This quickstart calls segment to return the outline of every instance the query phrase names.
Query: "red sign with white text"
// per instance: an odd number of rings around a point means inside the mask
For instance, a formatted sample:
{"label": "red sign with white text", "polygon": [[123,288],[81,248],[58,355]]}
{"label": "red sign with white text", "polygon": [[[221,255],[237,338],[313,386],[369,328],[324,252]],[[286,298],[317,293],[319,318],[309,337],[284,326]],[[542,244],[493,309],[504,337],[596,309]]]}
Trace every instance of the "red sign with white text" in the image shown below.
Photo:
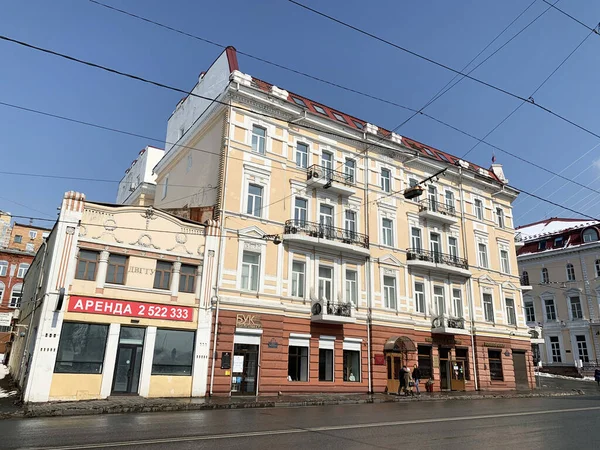
{"label": "red sign with white text", "polygon": [[181,321],[189,322],[193,321],[193,308],[189,307],[148,303],[131,301],[99,298],[75,296],[71,296],[69,301],[68,308],[68,312],[78,312],[119,316]]}

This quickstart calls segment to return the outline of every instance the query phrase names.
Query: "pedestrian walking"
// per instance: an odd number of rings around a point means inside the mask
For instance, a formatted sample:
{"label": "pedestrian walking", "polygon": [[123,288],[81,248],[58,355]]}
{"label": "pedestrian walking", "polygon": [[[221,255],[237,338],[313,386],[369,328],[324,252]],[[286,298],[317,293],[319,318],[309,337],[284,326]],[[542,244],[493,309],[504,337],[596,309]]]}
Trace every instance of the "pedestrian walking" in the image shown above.
{"label": "pedestrian walking", "polygon": [[402,373],[404,381],[405,396],[412,395],[414,395],[411,384],[415,384],[414,383],[411,378],[411,374],[410,370],[405,364],[402,369]]}
{"label": "pedestrian walking", "polygon": [[421,377],[421,373],[419,368],[417,364],[415,364],[413,369],[412,376],[417,395],[420,395],[420,390],[419,386]]}
{"label": "pedestrian walking", "polygon": [[600,368],[596,368],[594,374],[595,381],[597,382],[598,386],[600,386]]}

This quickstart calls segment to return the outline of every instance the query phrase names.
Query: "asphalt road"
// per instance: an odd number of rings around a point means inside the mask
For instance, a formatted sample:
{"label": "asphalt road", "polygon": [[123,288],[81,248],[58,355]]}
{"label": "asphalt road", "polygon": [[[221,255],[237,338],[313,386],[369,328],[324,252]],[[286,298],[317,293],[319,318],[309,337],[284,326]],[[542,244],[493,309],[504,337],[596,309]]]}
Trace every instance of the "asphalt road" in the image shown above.
{"label": "asphalt road", "polygon": [[560,398],[465,400],[312,407],[131,414],[8,420],[0,421],[0,448],[4,450],[32,448],[48,450],[53,449],[207,449],[218,448],[237,449],[378,449],[494,449],[594,449],[600,446],[600,396],[577,396]]}

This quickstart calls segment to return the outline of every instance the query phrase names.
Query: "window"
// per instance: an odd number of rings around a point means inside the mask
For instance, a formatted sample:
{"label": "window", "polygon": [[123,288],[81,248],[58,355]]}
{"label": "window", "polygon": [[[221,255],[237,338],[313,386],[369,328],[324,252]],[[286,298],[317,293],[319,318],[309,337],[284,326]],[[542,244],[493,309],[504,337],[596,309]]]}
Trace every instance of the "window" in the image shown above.
{"label": "window", "polygon": [[171,276],[172,268],[172,263],[163,261],[157,261],[156,265],[154,283],[153,285],[154,289],[161,289],[166,290],[170,289]]}
{"label": "window", "polygon": [[108,334],[108,325],[104,325],[64,322],[61,330],[54,372],[59,373],[100,374],[102,371],[105,348]]}
{"label": "window", "polygon": [[326,178],[329,181],[332,177],[333,165],[333,161],[334,157],[332,153],[324,151],[323,151],[321,155],[321,165],[325,172]]}
{"label": "window", "polygon": [[354,382],[360,382],[360,351],[352,350],[343,350],[343,381]]}
{"label": "window", "polygon": [[541,272],[541,275],[542,283],[547,284],[549,283],[549,274],[547,268],[543,268]]}
{"label": "window", "polygon": [[395,277],[389,276],[383,276],[384,294],[384,308],[396,309],[396,281]]}
{"label": "window", "polygon": [[558,336],[551,336],[550,339],[551,347],[551,351],[552,361],[556,363],[561,363],[562,361],[561,353],[560,344]]}
{"label": "window", "polygon": [[574,267],[573,265],[569,263],[566,267],[567,275],[567,280],[570,281],[576,281]]}
{"label": "window", "polygon": [[356,235],[355,236],[356,230],[356,212],[351,210],[345,210],[345,232],[347,238],[353,240],[355,239]]}
{"label": "window", "polygon": [[318,281],[319,299],[328,300],[332,300],[333,280],[333,270],[331,267],[323,266],[319,266],[319,277]]}
{"label": "window", "polygon": [[388,169],[382,168],[381,171],[380,176],[381,188],[384,192],[388,193],[391,192],[391,171]]}
{"label": "window", "polygon": [[162,199],[165,199],[168,193],[169,175],[170,174],[167,174],[164,181],[162,195]]}
{"label": "window", "polygon": [[597,241],[599,240],[599,236],[597,231],[593,228],[587,228],[583,233],[583,241],[584,243]]}
{"label": "window", "polygon": [[22,243],[22,235],[15,235],[14,239],[14,243]]}
{"label": "window", "polygon": [[493,381],[504,381],[503,375],[502,366],[502,354],[501,350],[488,350],[488,354],[490,375],[490,379]]}
{"label": "window", "polygon": [[19,283],[14,285],[11,291],[11,295],[9,301],[9,307],[15,308],[19,308],[21,305],[22,294],[23,284]]}
{"label": "window", "polygon": [[125,272],[126,271],[127,257],[122,255],[118,255],[110,254],[108,261],[108,265],[106,279],[106,283],[120,284],[124,284]]}
{"label": "window", "polygon": [[504,228],[505,224],[504,219],[504,214],[502,208],[498,208],[500,207],[496,208],[497,224],[499,228]]}
{"label": "window", "polygon": [[246,213],[252,215],[256,217],[261,217],[262,207],[263,187],[258,185],[253,184],[249,184],[248,191],[248,196]]}
{"label": "window", "polygon": [[501,268],[502,272],[505,273],[510,273],[509,258],[509,256],[508,251],[504,250],[500,250]]}
{"label": "window", "polygon": [[441,262],[441,255],[442,251],[441,242],[441,236],[437,233],[432,233],[434,232],[430,233],[430,249],[433,255],[435,262]]}
{"label": "window", "polygon": [[33,252],[35,251],[35,247],[33,243],[27,243],[26,246],[26,251],[29,252]]}
{"label": "window", "polygon": [[79,250],[77,266],[75,277],[77,279],[91,281],[95,280],[97,264],[99,255],[98,252],[87,250]]}
{"label": "window", "polygon": [[572,320],[578,320],[583,319],[583,314],[581,302],[579,296],[572,296],[574,297],[569,297],[570,304],[570,308],[571,316]]}
{"label": "window", "polygon": [[483,202],[479,199],[475,199],[474,202],[474,209],[475,215],[478,220],[483,220],[484,214],[483,206]]}
{"label": "window", "polygon": [[344,170],[346,177],[346,182],[354,184],[356,181],[356,162],[355,160],[350,158],[346,158],[345,163]]}
{"label": "window", "polygon": [[188,331],[157,329],[156,336],[152,367],[152,375],[180,375],[187,376],[191,375],[194,355],[194,331]]}
{"label": "window", "polygon": [[491,294],[484,293],[483,295],[483,299],[484,317],[486,322],[494,322],[494,321],[493,299]]}
{"label": "window", "polygon": [[415,282],[414,288],[415,292],[415,308],[417,312],[421,313],[425,313],[425,299],[424,284],[419,282]]}
{"label": "window", "polygon": [[321,204],[319,210],[319,218],[320,228],[327,238],[331,238],[334,236],[334,232],[333,228],[334,224],[334,210],[333,206]]}
{"label": "window", "polygon": [[560,237],[556,237],[554,240],[554,247],[563,247],[564,245],[564,239],[561,235]]}
{"label": "window", "polygon": [[[595,267],[596,277],[600,277],[600,259],[596,259],[598,260],[595,260]],[[0,263],[1,265],[1,261]],[[1,272],[1,268],[0,270]]]}
{"label": "window", "polygon": [[554,299],[545,299],[544,302],[545,303],[546,319],[549,321],[556,321],[557,319],[555,306],[554,301]]}
{"label": "window", "polygon": [[523,271],[521,280],[521,284],[524,286],[530,286],[529,276],[527,271]]}
{"label": "window", "polygon": [[480,243],[478,245],[478,249],[479,263],[481,267],[488,268],[487,248],[486,244]]}
{"label": "window", "polygon": [[382,221],[382,244],[388,246],[393,246],[393,221],[390,219],[383,218]]}
{"label": "window", "polygon": [[295,198],[294,211],[294,217],[295,225],[303,227],[306,225],[308,210],[308,200],[303,198]]}
{"label": "window", "polygon": [[309,147],[306,143],[297,143],[296,152],[295,158],[297,167],[303,168],[307,168],[308,164],[308,151]]}
{"label": "window", "polygon": [[454,312],[455,316],[461,318],[464,316],[462,298],[462,293],[460,289],[453,289],[453,300]]}
{"label": "window", "polygon": [[455,209],[455,202],[454,193],[451,191],[446,191],[445,194],[445,203],[447,208],[449,212],[454,213]]}
{"label": "window", "polygon": [[576,336],[576,340],[578,351],[578,355],[580,360],[584,363],[589,363],[589,356],[588,352],[586,339],[585,335],[578,335]]}
{"label": "window", "polygon": [[259,287],[259,274],[260,254],[251,252],[245,251],[243,253],[241,284],[241,288],[245,290],[258,291]]}
{"label": "window", "polygon": [[365,127],[364,126],[362,123],[355,120],[352,120],[352,121],[357,128],[361,130]]}
{"label": "window", "polygon": [[288,363],[288,380],[293,381],[308,381],[308,353],[309,348],[304,346],[289,346]]}
{"label": "window", "polygon": [[305,263],[300,261],[293,261],[292,266],[292,290],[291,295],[294,297],[304,298],[305,280]]}
{"label": "window", "polygon": [[321,106],[314,104],[313,105],[313,106],[316,112],[320,113],[320,114],[328,116],[327,112]]}
{"label": "window", "polygon": [[532,302],[526,302],[524,303],[525,309],[525,317],[527,322],[534,322],[536,321],[535,314],[534,303]]}
{"label": "window", "polygon": [[543,240],[538,242],[538,250],[545,250],[546,248],[546,240]]}
{"label": "window", "polygon": [[258,126],[254,125],[252,129],[252,151],[264,155],[265,151],[266,129]]}
{"label": "window", "polygon": [[5,290],[5,286],[3,282],[0,281],[0,303],[2,302]]}
{"label": "window", "polygon": [[38,231],[31,230],[30,229],[29,234],[30,239],[34,239],[36,238],[38,233],[36,232]]}
{"label": "window", "polygon": [[434,286],[434,303],[436,307],[436,311],[438,315],[442,315],[446,313],[445,302],[444,287],[442,286]]}
{"label": "window", "polygon": [[347,123],[343,116],[335,112],[332,112],[333,116],[339,121],[343,123],[347,124]]}
{"label": "window", "polygon": [[422,242],[421,231],[419,228],[413,227],[411,229],[411,243],[413,250],[419,252],[422,248]]}
{"label": "window", "polygon": [[510,325],[516,325],[516,321],[515,306],[514,299],[510,298],[506,298],[505,301],[506,307],[507,323]]}
{"label": "window", "polygon": [[422,345],[418,345],[418,366],[421,373],[422,379],[427,379],[432,377],[432,350],[431,346]]}
{"label": "window", "polygon": [[434,212],[438,210],[437,197],[437,190],[435,186],[430,185],[428,188],[428,206],[430,210]]}
{"label": "window", "polygon": [[320,348],[319,351],[319,381],[333,381],[333,350]]}
{"label": "window", "polygon": [[4,260],[0,261],[0,276],[5,277],[8,271],[8,262]]}
{"label": "window", "polygon": [[195,266],[183,264],[181,266],[180,273],[179,292],[190,293],[195,293],[195,281],[197,270]]}
{"label": "window", "polygon": [[353,305],[357,305],[358,300],[357,281],[357,272],[353,270],[346,270],[346,296],[345,300]]}
{"label": "window", "polygon": [[457,261],[456,260],[458,257],[458,249],[457,238],[453,237],[449,237],[448,239],[449,249],[449,253],[453,260]]}
{"label": "window", "polygon": [[17,278],[24,278],[30,266],[30,264],[24,263],[20,263],[18,267]]}
{"label": "window", "polygon": [[307,107],[305,103],[302,99],[295,97],[292,96],[292,100],[298,105],[303,107]]}

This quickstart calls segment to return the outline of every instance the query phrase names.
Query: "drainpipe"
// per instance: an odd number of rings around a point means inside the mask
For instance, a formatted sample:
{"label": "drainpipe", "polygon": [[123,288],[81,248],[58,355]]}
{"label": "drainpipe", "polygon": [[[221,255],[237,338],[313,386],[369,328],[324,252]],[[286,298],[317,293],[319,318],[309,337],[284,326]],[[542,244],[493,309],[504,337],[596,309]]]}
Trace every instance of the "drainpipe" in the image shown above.
{"label": "drainpipe", "polygon": [[[475,328],[473,299],[471,294],[472,292],[471,286],[472,282],[470,276],[467,281],[467,296],[469,308],[471,327],[470,333],[473,364],[473,374],[475,390],[479,390],[477,371],[477,361],[474,337]],[[464,252],[466,258],[468,254],[467,248],[468,249],[466,229],[465,208],[463,182],[463,171],[462,167],[458,167],[459,173],[459,184],[461,207],[461,223]]]}
{"label": "drainpipe", "polygon": [[[372,360],[372,344],[371,340],[372,328],[372,314],[371,281],[371,263],[370,256],[366,256],[366,278],[367,300],[367,335],[368,357],[368,391],[371,395],[374,391],[373,387]],[[369,181],[370,161],[367,150],[365,154],[365,217],[366,223],[365,230],[367,237],[370,236],[369,229]]]}

